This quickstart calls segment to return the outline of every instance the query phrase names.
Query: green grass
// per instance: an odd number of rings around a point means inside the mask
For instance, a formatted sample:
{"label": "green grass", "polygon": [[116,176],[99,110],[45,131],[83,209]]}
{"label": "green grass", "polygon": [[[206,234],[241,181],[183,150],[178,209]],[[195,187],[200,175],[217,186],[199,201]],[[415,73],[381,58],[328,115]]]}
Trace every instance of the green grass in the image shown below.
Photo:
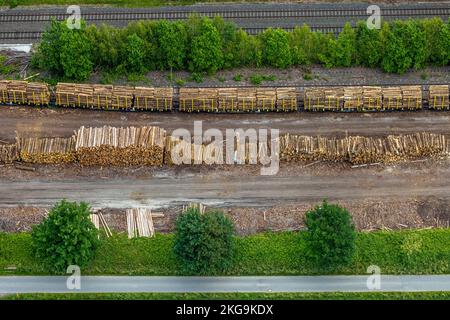
{"label": "green grass", "polygon": [[281,299],[286,300],[450,300],[450,292],[376,292],[354,293],[332,292],[330,293],[84,293],[44,294],[25,294],[7,295],[0,298],[2,300],[221,300],[232,300],[236,299],[243,300],[277,300]]}
{"label": "green grass", "polygon": [[[333,271],[334,274],[366,274],[368,265],[376,265],[380,267],[383,274],[450,274],[450,229],[435,229],[413,231],[357,233],[357,251],[351,265]],[[226,275],[295,275],[324,274],[329,272],[314,267],[305,256],[304,251],[303,233],[283,232],[279,233],[265,233],[243,237],[236,237],[236,251],[234,266]],[[129,239],[124,235],[117,235],[103,240],[95,258],[89,266],[83,270],[83,274],[152,275],[179,275],[178,266],[172,252],[173,235],[159,235],[149,239],[145,238]],[[46,269],[32,256],[31,235],[26,233],[16,234],[0,233],[0,275],[17,274],[25,275],[38,274],[46,274]],[[4,269],[15,265],[16,270],[10,271]]]}

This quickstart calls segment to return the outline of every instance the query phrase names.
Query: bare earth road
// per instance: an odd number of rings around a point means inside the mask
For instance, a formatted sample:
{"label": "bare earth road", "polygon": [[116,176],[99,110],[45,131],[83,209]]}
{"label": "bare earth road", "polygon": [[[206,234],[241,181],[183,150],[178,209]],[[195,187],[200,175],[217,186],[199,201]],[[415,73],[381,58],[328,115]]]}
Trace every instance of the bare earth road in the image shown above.
{"label": "bare earth road", "polygon": [[32,136],[69,136],[82,125],[87,126],[101,126],[105,125],[118,126],[134,126],[155,125],[160,126],[169,131],[179,128],[185,128],[192,131],[194,121],[203,121],[204,130],[211,128],[223,130],[227,128],[234,129],[238,128],[249,129],[269,128],[280,129],[280,133],[287,133],[305,135],[317,135],[340,136],[347,134],[374,135],[409,133],[424,131],[450,133],[450,114],[443,112],[401,112],[377,114],[373,113],[360,114],[312,113],[262,114],[198,114],[164,113],[113,112],[83,110],[45,109],[38,109],[15,107],[1,107],[0,112],[0,139],[13,141],[15,137],[15,131]]}
{"label": "bare earth road", "polygon": [[57,201],[63,198],[80,201],[88,201],[93,207],[116,208],[128,208],[134,206],[147,206],[155,208],[163,206],[178,205],[187,201],[196,201],[211,205],[227,207],[242,206],[272,206],[280,203],[287,204],[299,201],[319,201],[325,198],[332,200],[352,200],[376,198],[388,198],[403,199],[424,196],[449,197],[450,187],[450,169],[448,165],[439,168],[415,169],[389,167],[383,170],[343,170],[339,175],[314,174],[302,172],[286,176],[255,176],[225,175],[220,174],[197,176],[191,174],[148,177],[134,180],[122,179],[99,179],[47,180],[43,177],[26,181],[0,181],[0,206],[4,207],[20,205],[26,205],[44,207],[51,206]]}
{"label": "bare earth road", "polygon": [[[372,291],[397,292],[428,291],[450,291],[450,275],[424,275],[420,276],[408,275],[398,276],[382,275],[379,282],[380,288],[375,290],[368,288],[367,284],[369,276],[321,276],[251,277],[166,277],[86,276],[81,278],[81,288],[77,290],[69,290],[66,285],[67,277],[57,276],[12,276],[0,277],[0,293],[4,294],[41,292],[50,293],[73,292],[205,292],[346,292],[365,292]],[[371,288],[375,282],[369,282]]]}

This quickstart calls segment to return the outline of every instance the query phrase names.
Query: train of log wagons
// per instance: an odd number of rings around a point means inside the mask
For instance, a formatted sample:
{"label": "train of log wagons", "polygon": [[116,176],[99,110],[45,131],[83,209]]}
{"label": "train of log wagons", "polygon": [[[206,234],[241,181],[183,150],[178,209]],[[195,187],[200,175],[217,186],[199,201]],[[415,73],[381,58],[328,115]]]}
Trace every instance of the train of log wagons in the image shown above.
{"label": "train of log wagons", "polygon": [[45,83],[14,80],[0,80],[0,105],[51,106],[69,108],[80,108],[110,110],[137,111],[215,112],[220,113],[255,112],[285,112],[318,111],[354,112],[416,110],[449,110],[449,84],[389,86],[335,86],[281,87],[244,86],[234,87],[146,87],[71,83],[58,83],[55,87]]}

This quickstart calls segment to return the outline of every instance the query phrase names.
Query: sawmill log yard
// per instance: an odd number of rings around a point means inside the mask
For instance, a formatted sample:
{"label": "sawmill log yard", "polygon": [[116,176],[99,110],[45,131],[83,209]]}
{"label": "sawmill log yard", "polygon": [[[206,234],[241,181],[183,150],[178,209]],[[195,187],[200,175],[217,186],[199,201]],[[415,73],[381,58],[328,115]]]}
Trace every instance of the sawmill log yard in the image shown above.
{"label": "sawmill log yard", "polygon": [[[61,200],[88,203],[91,223],[107,238],[122,234],[129,238],[170,236],[180,228],[180,218],[193,211],[206,215],[211,211],[221,211],[231,222],[235,238],[309,232],[308,216],[331,204],[348,211],[358,237],[390,233],[410,235],[444,230],[450,242],[450,77],[450,2],[385,1],[366,3],[349,1],[241,4],[237,2],[134,8],[82,5],[70,9],[42,0],[32,7],[20,3],[17,8],[1,7],[0,19],[0,237],[35,233],[36,226],[44,225]],[[0,248],[0,274],[33,274],[33,270],[8,259],[8,253]],[[418,274],[406,262],[404,268],[392,269],[388,273]],[[447,260],[441,268],[435,273],[450,273]],[[273,270],[273,274],[308,274],[291,272]],[[155,275],[142,270],[128,274]],[[443,251],[450,252],[449,241]],[[225,274],[240,275],[235,270]]]}

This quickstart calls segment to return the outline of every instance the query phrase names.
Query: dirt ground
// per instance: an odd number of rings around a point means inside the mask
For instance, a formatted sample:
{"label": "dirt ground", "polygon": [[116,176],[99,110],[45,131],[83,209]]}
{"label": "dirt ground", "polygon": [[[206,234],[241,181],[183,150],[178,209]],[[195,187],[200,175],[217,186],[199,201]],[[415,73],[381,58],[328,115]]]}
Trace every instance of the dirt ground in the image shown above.
{"label": "dirt ground", "polygon": [[[334,202],[346,208],[351,212],[356,228],[362,231],[389,230],[396,230],[416,228],[448,227],[450,222],[450,200],[431,196],[415,199],[410,199],[399,201],[395,199],[373,199],[365,201],[338,201]],[[267,231],[298,230],[304,228],[303,219],[305,213],[321,202],[299,202],[294,204],[260,208],[237,207],[223,210],[232,220],[235,226],[235,230],[238,235],[244,235]],[[44,208],[20,206],[13,208],[0,208],[0,232],[17,232],[30,231],[32,226],[40,222],[47,214],[49,208]],[[182,212],[182,207],[177,206],[158,210],[156,211],[163,213],[165,217],[153,219],[156,231],[163,233],[173,231],[175,218]],[[109,227],[117,232],[126,232],[126,216],[124,210],[112,209],[104,209],[102,211]]]}

